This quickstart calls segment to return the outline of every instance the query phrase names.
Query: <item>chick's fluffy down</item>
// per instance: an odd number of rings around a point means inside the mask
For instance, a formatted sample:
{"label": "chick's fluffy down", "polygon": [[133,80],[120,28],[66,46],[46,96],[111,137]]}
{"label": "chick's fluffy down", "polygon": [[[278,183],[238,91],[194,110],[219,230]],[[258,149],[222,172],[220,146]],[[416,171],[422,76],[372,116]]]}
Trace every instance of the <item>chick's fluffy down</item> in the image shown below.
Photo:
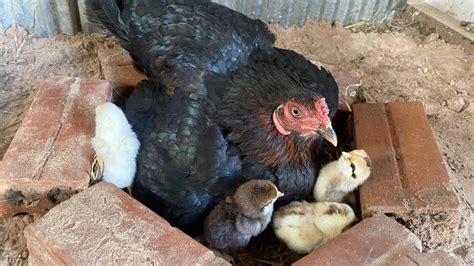
{"label": "chick's fluffy down", "polygon": [[278,209],[275,213],[273,223],[275,233],[278,238],[287,245],[290,250],[300,254],[306,254],[338,235],[349,225],[355,221],[355,214],[349,205],[341,203],[329,202],[323,202],[309,203],[305,201],[297,202],[296,201]]}
{"label": "chick's fluffy down", "polygon": [[97,106],[96,111],[96,129],[95,136],[91,141],[96,154],[103,158],[104,164],[104,173],[103,180],[113,183],[119,188],[123,188],[132,185],[136,169],[136,159],[140,144],[127,119],[122,110],[111,102]]}

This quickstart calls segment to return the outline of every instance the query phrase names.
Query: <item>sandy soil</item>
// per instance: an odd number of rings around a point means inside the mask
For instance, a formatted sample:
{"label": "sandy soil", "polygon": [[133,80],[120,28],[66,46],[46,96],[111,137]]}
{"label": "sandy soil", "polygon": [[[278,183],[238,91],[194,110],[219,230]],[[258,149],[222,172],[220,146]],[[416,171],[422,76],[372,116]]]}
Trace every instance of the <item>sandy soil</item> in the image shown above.
{"label": "sandy soil", "polygon": [[[471,220],[472,206],[474,199],[474,126],[473,115],[474,55],[465,53],[460,47],[447,44],[435,35],[425,36],[420,34],[416,27],[395,23],[389,25],[375,26],[363,25],[349,29],[309,23],[304,27],[284,30],[278,26],[271,26],[278,36],[277,46],[295,49],[311,59],[349,69],[358,68],[365,73],[359,97],[361,101],[376,102],[418,100],[423,102],[451,175],[454,179],[458,194],[462,200],[464,219],[459,238],[450,250],[454,254],[461,257],[467,263],[474,263],[474,253],[471,246],[474,238],[473,224]],[[96,53],[99,48],[116,46],[116,42],[100,34],[86,35],[81,34],[71,37],[61,36],[51,39],[34,38],[21,29],[11,28],[5,36],[0,36],[0,106],[0,158],[2,157],[34,95],[35,87],[39,80],[57,75],[100,78],[100,71]],[[0,263],[8,261],[20,265],[26,255],[21,233],[24,224],[31,222],[31,218],[22,216],[0,223],[0,254]],[[19,233],[18,237],[5,237],[15,231]],[[11,246],[21,247],[16,249]]]}

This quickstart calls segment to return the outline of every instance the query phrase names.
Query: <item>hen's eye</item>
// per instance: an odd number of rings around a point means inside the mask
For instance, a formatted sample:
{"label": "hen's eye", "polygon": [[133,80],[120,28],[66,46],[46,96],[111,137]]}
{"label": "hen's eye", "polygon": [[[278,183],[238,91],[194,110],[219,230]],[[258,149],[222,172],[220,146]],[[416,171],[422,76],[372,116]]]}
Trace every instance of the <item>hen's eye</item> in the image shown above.
{"label": "hen's eye", "polygon": [[301,112],[298,108],[294,107],[295,108],[292,108],[291,112],[294,117],[297,118],[301,116]]}

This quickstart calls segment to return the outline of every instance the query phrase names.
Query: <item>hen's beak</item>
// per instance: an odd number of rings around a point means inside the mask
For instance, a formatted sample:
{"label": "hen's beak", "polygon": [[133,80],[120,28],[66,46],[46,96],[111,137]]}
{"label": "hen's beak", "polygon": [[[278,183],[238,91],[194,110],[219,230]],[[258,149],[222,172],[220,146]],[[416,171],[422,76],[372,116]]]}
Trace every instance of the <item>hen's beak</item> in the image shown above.
{"label": "hen's beak", "polygon": [[279,191],[277,191],[277,198],[284,196],[284,193],[283,193]]}
{"label": "hen's beak", "polygon": [[319,135],[328,141],[335,146],[337,146],[337,136],[331,125],[330,124],[324,129],[318,129],[317,132]]}

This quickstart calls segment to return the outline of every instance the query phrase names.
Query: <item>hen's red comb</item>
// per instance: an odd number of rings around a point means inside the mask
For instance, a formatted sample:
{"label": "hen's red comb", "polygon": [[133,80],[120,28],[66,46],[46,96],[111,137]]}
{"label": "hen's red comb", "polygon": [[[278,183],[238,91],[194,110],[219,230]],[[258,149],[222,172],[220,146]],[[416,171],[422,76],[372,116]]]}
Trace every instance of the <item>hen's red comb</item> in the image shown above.
{"label": "hen's red comb", "polygon": [[320,99],[316,101],[314,105],[315,107],[316,113],[318,117],[317,118],[321,121],[326,123],[330,122],[329,115],[328,117],[329,111],[329,109],[325,100],[325,98],[320,98]]}

